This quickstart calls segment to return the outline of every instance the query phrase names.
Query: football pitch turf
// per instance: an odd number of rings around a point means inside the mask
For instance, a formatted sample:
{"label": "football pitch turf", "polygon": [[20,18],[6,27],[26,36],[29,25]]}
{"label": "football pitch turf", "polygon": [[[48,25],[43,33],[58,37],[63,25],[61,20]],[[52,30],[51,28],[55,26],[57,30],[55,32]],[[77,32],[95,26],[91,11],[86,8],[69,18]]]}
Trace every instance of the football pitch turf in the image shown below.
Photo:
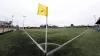
{"label": "football pitch turf", "polygon": [[[26,35],[24,31],[20,30],[18,31],[12,32],[2,35],[0,35],[0,56],[44,56],[43,52],[34,44],[36,43],[33,43],[31,39]],[[88,29],[89,30],[88,31],[79,37],[69,43],[57,51],[50,55],[48,56],[100,56],[100,32],[93,29]],[[84,31],[87,30],[87,28],[57,28],[53,29],[48,29],[48,43],[55,43],[61,45],[66,42],[70,40],[76,36],[80,34]],[[40,44],[45,42],[45,29],[26,29],[26,30],[35,41]],[[48,46],[48,52],[54,48],[56,46]]]}

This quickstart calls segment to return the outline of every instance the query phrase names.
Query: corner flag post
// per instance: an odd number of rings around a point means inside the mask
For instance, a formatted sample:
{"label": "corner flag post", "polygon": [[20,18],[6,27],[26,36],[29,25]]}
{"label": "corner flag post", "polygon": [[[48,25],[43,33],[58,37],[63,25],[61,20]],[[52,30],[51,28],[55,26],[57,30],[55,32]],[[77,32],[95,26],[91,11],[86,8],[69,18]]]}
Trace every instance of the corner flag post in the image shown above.
{"label": "corner flag post", "polygon": [[46,16],[46,30],[45,41],[45,50],[47,54],[47,34],[48,30],[47,32],[48,28],[48,16]]}
{"label": "corner flag post", "polygon": [[47,34],[48,22],[48,7],[39,3],[38,6],[38,10],[37,14],[39,15],[46,16],[46,26],[45,39],[45,56],[47,56],[46,52],[47,54]]}

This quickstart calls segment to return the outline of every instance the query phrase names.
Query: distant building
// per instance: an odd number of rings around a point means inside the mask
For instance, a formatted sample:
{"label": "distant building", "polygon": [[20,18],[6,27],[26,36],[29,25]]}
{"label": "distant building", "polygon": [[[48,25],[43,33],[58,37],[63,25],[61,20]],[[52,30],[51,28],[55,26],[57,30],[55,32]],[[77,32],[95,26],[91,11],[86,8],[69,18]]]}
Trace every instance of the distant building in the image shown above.
{"label": "distant building", "polygon": [[97,26],[100,26],[100,17],[99,20],[96,22]]}
{"label": "distant building", "polygon": [[0,21],[0,27],[6,26],[5,27],[11,26],[11,21],[8,22],[4,21]]}
{"label": "distant building", "polygon": [[100,31],[100,16],[99,19],[96,23],[97,25],[96,30]]}

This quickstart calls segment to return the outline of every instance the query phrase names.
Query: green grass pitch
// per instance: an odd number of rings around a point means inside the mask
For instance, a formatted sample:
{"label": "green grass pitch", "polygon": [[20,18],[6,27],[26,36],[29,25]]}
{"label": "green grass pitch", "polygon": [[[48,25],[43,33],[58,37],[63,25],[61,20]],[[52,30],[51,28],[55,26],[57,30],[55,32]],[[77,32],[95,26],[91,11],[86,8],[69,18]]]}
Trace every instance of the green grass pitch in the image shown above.
{"label": "green grass pitch", "polygon": [[[2,35],[0,35],[0,56],[44,56],[44,55],[40,49],[39,51],[39,49],[26,34],[22,30],[18,30],[20,31],[17,31],[9,33]],[[48,56],[100,56],[100,32],[93,29],[88,29],[88,32],[87,32],[78,38],[74,40],[62,48],[50,55]],[[49,29],[48,30],[48,43],[55,43],[61,45],[71,39],[78,35],[87,29],[88,28],[59,28],[51,29],[53,28]],[[45,41],[45,29],[26,29],[26,30],[32,37],[32,38],[40,44],[40,43],[44,43]],[[51,49],[48,45],[48,50],[50,51]]]}

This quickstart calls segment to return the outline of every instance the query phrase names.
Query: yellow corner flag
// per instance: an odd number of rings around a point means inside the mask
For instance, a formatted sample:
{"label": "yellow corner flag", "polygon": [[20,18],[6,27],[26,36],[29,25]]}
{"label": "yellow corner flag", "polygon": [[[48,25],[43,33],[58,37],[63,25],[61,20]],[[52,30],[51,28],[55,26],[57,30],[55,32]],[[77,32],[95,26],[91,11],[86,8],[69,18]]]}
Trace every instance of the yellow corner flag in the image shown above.
{"label": "yellow corner flag", "polygon": [[37,14],[39,15],[48,16],[48,7],[39,3],[38,6],[38,10]]}

